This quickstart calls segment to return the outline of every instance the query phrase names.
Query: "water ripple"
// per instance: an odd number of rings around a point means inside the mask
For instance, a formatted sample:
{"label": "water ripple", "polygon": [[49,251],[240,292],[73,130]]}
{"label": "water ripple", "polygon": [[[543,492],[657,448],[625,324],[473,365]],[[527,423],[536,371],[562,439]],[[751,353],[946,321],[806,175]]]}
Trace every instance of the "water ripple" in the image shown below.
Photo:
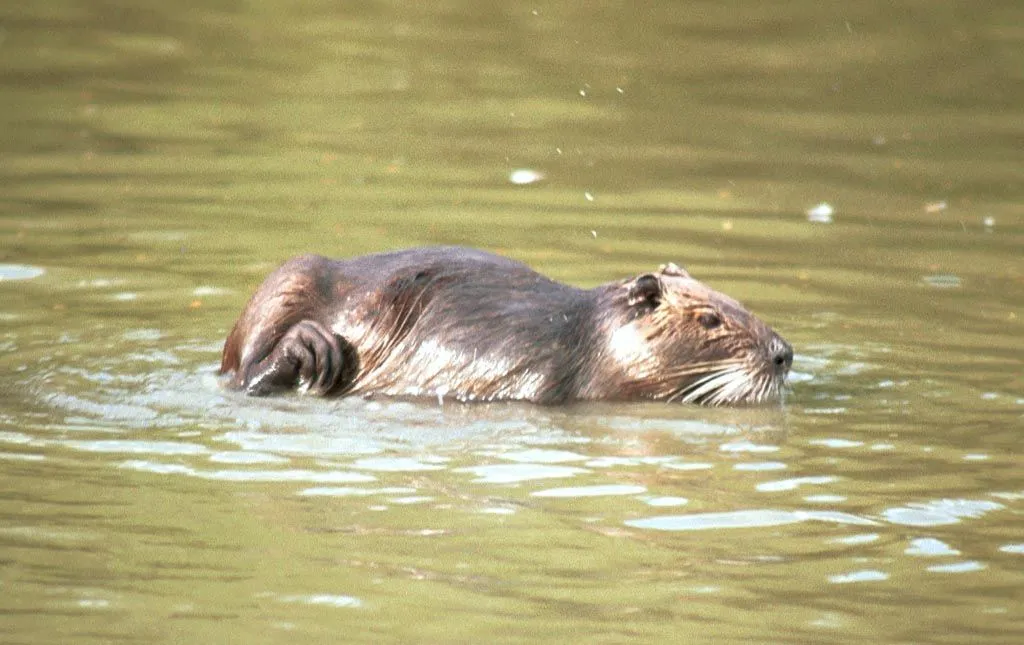
{"label": "water ripple", "polygon": [[533,480],[553,478],[564,478],[590,472],[582,468],[541,464],[524,463],[522,464],[498,464],[468,467],[456,469],[456,472],[465,472],[474,474],[477,478],[472,481],[478,483],[513,483]]}
{"label": "water ripple", "polygon": [[724,452],[741,452],[756,453],[775,452],[780,450],[779,446],[766,444],[758,444],[748,441],[740,441],[723,444],[719,448]]}
{"label": "water ripple", "polygon": [[89,452],[118,453],[152,454],[157,455],[193,455],[204,454],[209,451],[202,445],[188,443],[132,440],[96,440],[94,441],[71,441],[63,442],[63,445],[76,449]]}
{"label": "water ripple", "polygon": [[412,458],[387,457],[371,458],[360,459],[351,465],[355,469],[385,472],[417,472],[439,470],[444,469],[444,466],[428,463]]}
{"label": "water ripple", "polygon": [[757,528],[793,524],[806,521],[821,521],[842,524],[865,525],[873,525],[877,523],[869,519],[846,513],[826,511],[789,511],[769,509],[758,509],[726,512],[719,512],[653,517],[625,521],[626,525],[636,528],[677,531],[741,528]]}
{"label": "water ripple", "polygon": [[766,462],[755,462],[739,463],[734,465],[733,468],[739,471],[763,471],[782,470],[787,468],[786,464],[782,462],[772,461]]}
{"label": "water ripple", "polygon": [[756,486],[756,490],[763,492],[773,492],[792,491],[803,485],[816,485],[832,483],[838,480],[833,476],[808,476],[774,481],[764,482]]}
{"label": "water ripple", "polygon": [[844,584],[862,582],[866,582],[883,581],[889,579],[889,574],[878,570],[862,570],[844,574],[840,574],[829,576],[828,581],[834,584]]}
{"label": "water ripple", "polygon": [[962,518],[978,518],[989,512],[1006,508],[1000,503],[984,500],[941,499],[925,503],[912,503],[905,506],[887,509],[882,512],[882,516],[891,523],[907,526],[935,526],[959,523]]}
{"label": "water ripple", "polygon": [[299,491],[297,495],[304,496],[352,497],[361,497],[377,495],[409,495],[417,492],[416,488],[396,487],[390,487],[373,489],[353,487],[311,487]]}
{"label": "water ripple", "polygon": [[264,452],[236,451],[234,452],[219,452],[211,455],[209,458],[210,462],[218,463],[250,465],[257,464],[277,464],[286,463],[290,460],[286,458]]}
{"label": "water ripple", "polygon": [[204,471],[180,464],[170,464],[140,460],[132,460],[121,463],[119,467],[138,471],[162,474],[179,474],[212,480],[244,482],[302,482],[325,483],[363,483],[376,481],[376,478],[365,474],[341,471],[279,470],[250,471],[244,470],[230,470]]}
{"label": "water ripple", "polygon": [[362,606],[362,601],[358,598],[352,596],[329,594],[311,594],[309,595],[284,595],[276,596],[277,600],[284,603],[299,603],[308,605],[325,606],[339,608],[357,608]]}
{"label": "water ripple", "polygon": [[879,540],[880,535],[876,533],[868,533],[866,534],[858,534],[840,537],[829,540],[830,543],[850,545],[858,545],[871,543]]}
{"label": "water ripple", "polygon": [[813,445],[840,449],[858,447],[865,445],[862,441],[849,440],[838,438],[826,438],[822,439],[816,439],[808,441],[808,445]]}
{"label": "water ripple", "polygon": [[926,570],[935,573],[966,573],[980,571],[986,568],[985,564],[975,561],[964,561],[955,563],[929,566]]}
{"label": "water ripple", "polygon": [[575,461],[583,461],[589,458],[574,452],[559,450],[530,449],[516,452],[507,452],[493,455],[501,459],[521,463],[543,463],[547,464],[560,463]]}
{"label": "water ripple", "polygon": [[661,496],[659,497],[652,497],[644,500],[644,502],[650,506],[659,507],[681,506],[690,503],[688,498],[673,496]]}
{"label": "water ripple", "polygon": [[673,470],[687,471],[698,470],[704,470],[713,469],[714,465],[710,463],[698,462],[672,462],[670,463],[665,463],[663,467]]}
{"label": "water ripple", "polygon": [[919,538],[911,540],[911,545],[904,551],[907,555],[932,557],[939,556],[952,556],[959,555],[960,551],[952,548],[943,541],[933,538]]}
{"label": "water ripple", "polygon": [[555,488],[532,492],[532,496],[539,497],[566,498],[575,498],[605,496],[642,494],[647,491],[646,487],[637,485],[612,484],[608,485],[599,485],[575,487]]}

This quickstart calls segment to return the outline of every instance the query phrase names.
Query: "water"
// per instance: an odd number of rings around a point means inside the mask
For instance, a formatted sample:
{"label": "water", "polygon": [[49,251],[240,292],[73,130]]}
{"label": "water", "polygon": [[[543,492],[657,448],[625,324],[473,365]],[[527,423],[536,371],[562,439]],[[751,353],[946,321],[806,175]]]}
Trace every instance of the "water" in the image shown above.
{"label": "water", "polygon": [[[1022,372],[1024,57],[1020,3],[825,4],[653,3],[642,6],[358,3],[195,3],[175,8],[144,2],[49,2],[0,8],[0,153],[0,640],[6,643],[207,642],[817,642],[1012,643],[1024,640],[1021,433],[1024,405]],[[282,259],[309,250],[339,256],[431,243],[467,244],[509,254],[558,279],[586,286],[675,262],[751,307],[796,346],[793,386],[783,409],[715,410],[646,404],[563,407],[244,397],[219,389],[215,373],[221,343],[250,292]]]}

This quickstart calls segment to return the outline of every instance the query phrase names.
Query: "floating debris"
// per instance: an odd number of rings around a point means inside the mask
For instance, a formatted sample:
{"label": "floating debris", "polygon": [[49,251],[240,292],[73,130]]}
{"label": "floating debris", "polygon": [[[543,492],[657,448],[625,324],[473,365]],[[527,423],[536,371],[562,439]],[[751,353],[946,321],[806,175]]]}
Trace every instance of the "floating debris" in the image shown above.
{"label": "floating debris", "polygon": [[[359,598],[345,595],[323,594],[313,594],[311,595],[283,595],[277,596],[277,600],[283,603],[297,603],[316,606],[325,606],[339,608],[356,608],[362,606],[362,602]],[[273,594],[266,594],[272,597]]]}
{"label": "floating debris", "polygon": [[948,203],[943,200],[942,201],[938,201],[927,203],[924,207],[925,212],[931,214],[939,213],[945,211],[948,207]]}
{"label": "floating debris", "polygon": [[26,265],[8,264],[0,264],[0,282],[7,280],[24,280],[37,278],[46,272],[43,268]]}
{"label": "floating debris", "polygon": [[539,171],[531,169],[521,168],[512,171],[509,175],[509,180],[512,184],[519,185],[526,185],[535,183],[544,179],[545,178],[545,174]]}
{"label": "floating debris", "polygon": [[834,209],[831,205],[825,202],[823,202],[805,211],[809,221],[815,223],[832,223],[833,219]]}
{"label": "floating debris", "polygon": [[938,288],[957,288],[963,285],[960,277],[950,274],[940,274],[938,275],[924,276],[922,279],[927,285]]}
{"label": "floating debris", "polygon": [[198,296],[218,296],[230,294],[232,290],[221,287],[211,286],[201,286],[193,289],[193,295]]}

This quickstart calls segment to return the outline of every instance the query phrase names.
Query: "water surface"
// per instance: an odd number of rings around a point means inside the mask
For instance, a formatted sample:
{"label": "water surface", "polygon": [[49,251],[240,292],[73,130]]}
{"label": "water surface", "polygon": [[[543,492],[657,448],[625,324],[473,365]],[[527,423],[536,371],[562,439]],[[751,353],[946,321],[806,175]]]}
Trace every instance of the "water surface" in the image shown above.
{"label": "water surface", "polygon": [[[1011,643],[1024,635],[1021,449],[1024,150],[1024,10],[1016,3],[673,3],[628,5],[363,2],[159,3],[15,3],[0,10],[0,324],[0,640],[11,643],[204,642],[818,642]],[[750,306],[796,346],[792,391],[782,409],[714,410],[649,404],[542,407],[284,397],[254,400],[220,389],[215,374],[221,342],[251,291],[274,266],[293,254],[312,251],[338,256],[433,243],[470,245],[509,254],[558,279],[588,286],[673,262]]]}

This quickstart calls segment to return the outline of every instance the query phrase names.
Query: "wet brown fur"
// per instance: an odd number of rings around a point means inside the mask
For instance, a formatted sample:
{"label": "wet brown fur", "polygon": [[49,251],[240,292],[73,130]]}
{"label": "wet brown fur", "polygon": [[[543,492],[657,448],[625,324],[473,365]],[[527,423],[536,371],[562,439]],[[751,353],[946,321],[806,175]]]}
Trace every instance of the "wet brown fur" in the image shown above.
{"label": "wet brown fur", "polygon": [[[672,264],[658,271],[584,290],[553,281],[510,259],[471,249],[444,247],[406,250],[336,261],[315,255],[291,259],[267,278],[246,306],[224,344],[221,369],[230,386],[258,395],[301,385],[313,393],[447,397],[463,400],[525,400],[549,404],[577,400],[663,399],[715,404],[752,403],[777,399],[793,355],[787,343],[735,301],[703,285]],[[716,378],[724,369],[748,375],[749,384],[729,385],[729,373]]]}

